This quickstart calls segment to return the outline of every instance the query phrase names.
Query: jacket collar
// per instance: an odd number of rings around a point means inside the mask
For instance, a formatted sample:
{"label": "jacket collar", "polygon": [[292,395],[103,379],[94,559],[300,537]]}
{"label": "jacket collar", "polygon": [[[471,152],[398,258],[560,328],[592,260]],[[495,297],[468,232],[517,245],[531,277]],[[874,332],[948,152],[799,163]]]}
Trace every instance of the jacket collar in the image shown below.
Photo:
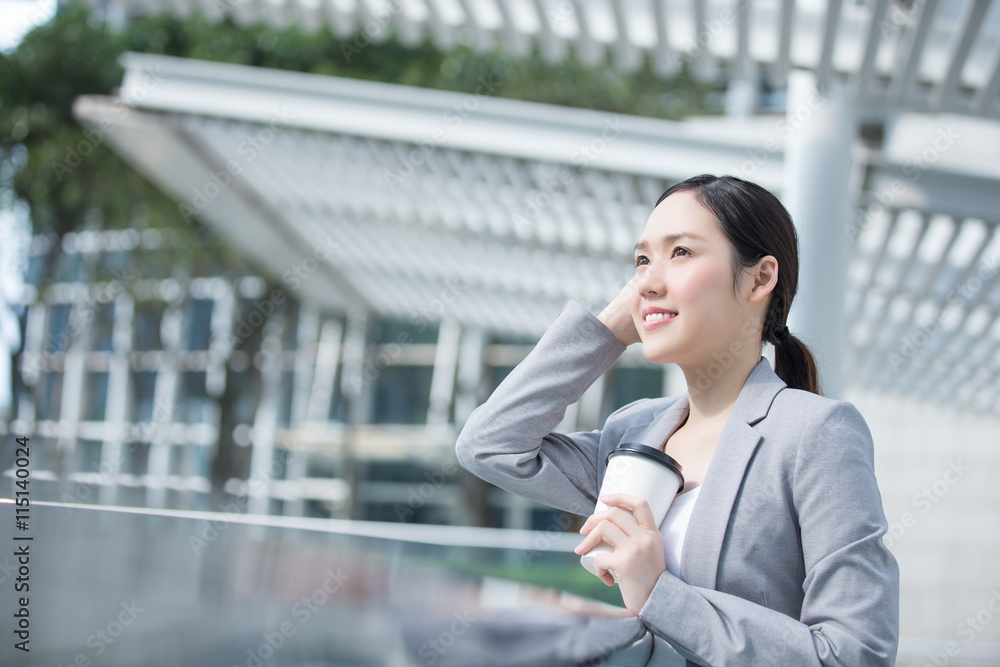
{"label": "jacket collar", "polygon": [[[762,357],[748,377],[727,419],[691,516],[682,552],[681,574],[688,584],[715,589],[720,554],[734,502],[742,483],[748,465],[762,438],[752,427],[766,416],[777,393],[788,385],[774,373],[768,360]],[[669,406],[650,424],[632,428],[649,429],[637,441],[659,449],[689,412],[689,394],[685,393]]]}

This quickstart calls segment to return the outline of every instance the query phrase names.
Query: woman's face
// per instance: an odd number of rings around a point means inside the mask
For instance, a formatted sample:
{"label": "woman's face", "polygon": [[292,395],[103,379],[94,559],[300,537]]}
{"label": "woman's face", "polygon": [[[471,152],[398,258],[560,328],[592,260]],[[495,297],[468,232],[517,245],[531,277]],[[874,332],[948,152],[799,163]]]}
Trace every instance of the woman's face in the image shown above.
{"label": "woman's face", "polygon": [[[754,305],[760,302],[734,298],[730,243],[724,235],[714,214],[699,203],[693,191],[678,191],[667,197],[651,212],[635,252],[636,269],[635,288],[630,305],[632,317],[642,342],[644,356],[652,362],[700,365],[727,351],[736,356],[747,353],[747,348],[733,350],[733,345],[750,345],[755,333],[754,323],[763,315],[762,308]],[[741,298],[748,282],[746,277],[739,287]]]}

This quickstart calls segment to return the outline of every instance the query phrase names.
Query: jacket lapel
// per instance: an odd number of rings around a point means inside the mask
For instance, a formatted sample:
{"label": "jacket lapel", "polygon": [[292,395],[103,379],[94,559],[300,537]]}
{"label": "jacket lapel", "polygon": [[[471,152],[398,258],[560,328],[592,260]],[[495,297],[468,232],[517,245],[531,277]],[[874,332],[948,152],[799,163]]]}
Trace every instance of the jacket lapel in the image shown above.
{"label": "jacket lapel", "polygon": [[727,420],[692,512],[682,551],[681,574],[688,584],[711,589],[715,588],[720,555],[734,502],[742,484],[748,465],[761,440],[761,435],[751,427],[765,417],[774,398],[780,390],[788,386],[773,371],[767,359],[763,357],[750,373]]}
{"label": "jacket lapel", "polygon": [[600,456],[598,471],[599,479],[603,479],[606,471],[606,457],[609,451],[620,444],[627,443],[637,443],[660,449],[667,438],[672,433],[687,414],[688,406],[688,395],[684,394],[645,421],[634,423],[626,428],[618,442],[609,443],[610,450],[602,452]]}
{"label": "jacket lapel", "polygon": [[689,405],[688,396],[686,392],[670,405],[659,415],[648,422],[632,425],[626,429],[620,441],[622,443],[637,443],[660,449],[665,441],[674,431],[687,414]]}

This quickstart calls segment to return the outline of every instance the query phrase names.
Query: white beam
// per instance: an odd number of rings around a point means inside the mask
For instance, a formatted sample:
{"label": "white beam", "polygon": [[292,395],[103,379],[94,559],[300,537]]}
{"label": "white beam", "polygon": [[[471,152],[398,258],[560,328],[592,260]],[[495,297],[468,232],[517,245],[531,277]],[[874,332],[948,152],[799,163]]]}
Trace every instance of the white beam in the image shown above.
{"label": "white beam", "polygon": [[968,0],[963,6],[957,29],[953,37],[954,41],[948,63],[948,67],[943,77],[937,81],[932,93],[931,106],[932,110],[942,110],[953,104],[956,90],[961,82],[961,75],[974,41],[978,35],[991,0]]}
{"label": "white beam", "polygon": [[[697,172],[724,173],[735,171],[759,143],[757,137],[732,133],[722,138],[715,127],[496,98],[485,81],[480,96],[364,81],[140,54],[127,54],[121,59],[127,71],[120,95],[147,110],[209,116],[267,124],[280,114],[290,127],[482,153],[566,164],[583,158],[589,169],[653,176],[675,180]],[[781,189],[783,171],[770,159],[755,172],[755,179],[766,188]],[[77,115],[95,122],[106,116],[114,116],[112,107],[104,111],[81,104]],[[159,72],[160,82],[152,89],[144,81],[148,71]]]}

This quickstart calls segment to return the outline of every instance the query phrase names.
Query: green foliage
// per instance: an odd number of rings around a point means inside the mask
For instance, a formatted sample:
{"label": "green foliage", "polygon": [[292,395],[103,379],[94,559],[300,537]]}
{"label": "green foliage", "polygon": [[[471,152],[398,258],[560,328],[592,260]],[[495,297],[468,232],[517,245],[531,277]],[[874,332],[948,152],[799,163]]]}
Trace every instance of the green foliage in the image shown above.
{"label": "green foliage", "polygon": [[[544,559],[536,559],[537,553],[513,550],[513,558],[506,558],[511,554],[492,549],[480,549],[473,547],[456,547],[445,550],[431,547],[429,554],[407,553],[404,560],[407,566],[421,568],[426,572],[441,571],[449,581],[464,578],[477,584],[481,583],[483,577],[496,577],[553,591],[562,592],[624,608],[624,604],[618,584],[608,586],[580,565],[579,557],[571,553],[548,554]],[[386,568],[397,568],[400,556],[398,552],[390,554],[380,550],[355,547],[354,553],[368,562]]]}
{"label": "green foliage", "polygon": [[460,46],[442,54],[427,41],[409,49],[388,33],[384,41],[373,43],[362,33],[343,41],[324,31],[306,33],[294,25],[278,29],[262,23],[241,27],[227,17],[216,23],[196,14],[182,20],[165,13],[133,20],[117,31],[81,3],[66,3],[52,21],[33,30],[11,54],[0,54],[0,206],[10,206],[14,197],[28,205],[35,233],[63,234],[85,228],[174,227],[181,247],[186,249],[184,270],[192,273],[218,265],[221,251],[226,268],[240,264],[236,255],[211,242],[211,233],[197,225],[185,225],[175,204],[111,151],[105,142],[85,133],[71,114],[74,100],[81,95],[111,95],[124,74],[116,61],[123,51],[136,51],[466,92],[482,91],[482,78],[498,82],[492,95],[623,113],[676,119],[701,110],[707,90],[683,71],[672,81],[664,82],[653,76],[647,66],[630,76],[621,75],[608,63],[589,70],[572,59],[557,65],[546,65],[536,52],[518,61],[497,50],[481,54]]}
{"label": "green foliage", "polygon": [[521,565],[469,561],[450,564],[452,571],[482,576],[493,576],[545,588],[561,591],[625,608],[618,585],[608,586],[580,565],[579,558],[575,557],[565,564],[537,563]]}

